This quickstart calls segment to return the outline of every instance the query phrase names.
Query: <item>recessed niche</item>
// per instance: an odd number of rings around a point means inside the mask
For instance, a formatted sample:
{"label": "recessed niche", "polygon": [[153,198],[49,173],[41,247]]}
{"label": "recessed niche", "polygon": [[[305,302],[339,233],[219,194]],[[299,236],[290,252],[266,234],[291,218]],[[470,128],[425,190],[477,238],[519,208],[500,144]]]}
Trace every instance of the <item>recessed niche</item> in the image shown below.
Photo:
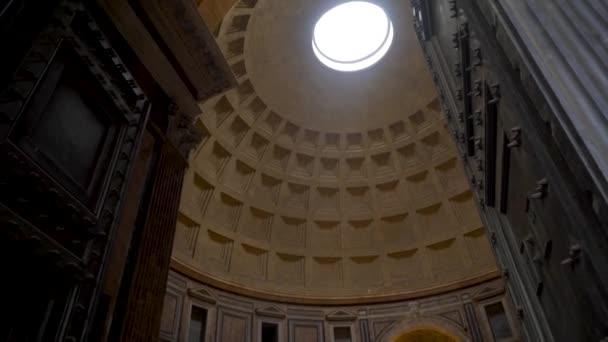
{"label": "recessed niche", "polygon": [[452,281],[462,276],[463,262],[463,256],[461,252],[461,248],[458,247],[454,238],[445,240],[427,246],[426,251],[427,258],[429,261],[431,269],[431,273],[435,281]]}
{"label": "recessed niche", "polygon": [[201,214],[205,214],[204,213],[211,198],[214,188],[210,183],[205,180],[199,175],[196,172],[194,175],[194,183],[196,190],[194,196],[194,200]]}
{"label": "recessed niche", "polygon": [[312,261],[311,283],[312,287],[342,287],[344,276],[342,259],[333,257],[313,257]]}
{"label": "recessed niche", "polygon": [[443,189],[446,193],[451,193],[458,190],[467,188],[468,186],[464,173],[461,167],[456,158],[453,158],[437,166],[435,169],[440,182]]}
{"label": "recessed niche", "polygon": [[439,99],[440,98],[436,98],[430,102],[427,106],[427,108],[438,113],[441,112],[441,103]]}
{"label": "recessed niche", "polygon": [[305,258],[301,256],[282,253],[276,253],[276,257],[274,261],[274,266],[273,271],[271,274],[272,280],[274,280],[281,284],[285,283],[298,284],[304,285],[303,282],[305,278]]}
{"label": "recessed niche", "polygon": [[374,221],[371,219],[366,219],[362,220],[354,220],[350,221],[346,224],[346,228],[343,233],[343,244],[345,248],[357,249],[360,248],[368,248],[373,247],[376,242],[374,235]]}
{"label": "recessed niche", "polygon": [[413,114],[409,116],[409,120],[413,129],[418,133],[419,132],[425,129],[431,125],[432,123],[433,115],[429,115],[429,113],[425,111],[418,111]]}
{"label": "recessed niche", "polygon": [[460,225],[449,212],[448,208],[441,203],[439,203],[417,210],[417,224],[426,242],[433,242],[455,236],[461,230]]}
{"label": "recessed niche", "polygon": [[227,47],[226,58],[229,59],[242,55],[244,52],[244,47],[245,41],[244,37],[243,37],[235,39],[235,40],[228,42]]}
{"label": "recessed niche", "polygon": [[247,219],[240,223],[240,231],[244,235],[253,239],[261,241],[269,241],[270,237],[273,218],[273,214],[260,209],[250,207],[248,212]]}
{"label": "recessed niche", "polygon": [[430,155],[432,159],[437,159],[450,150],[449,143],[438,131],[436,131],[426,136],[421,139],[422,144],[424,144],[426,150],[428,150]]}
{"label": "recessed niche", "polygon": [[274,145],[272,149],[271,153],[268,160],[268,167],[276,169],[282,172],[285,172],[288,164],[289,158],[291,154],[291,151],[278,145]]}
{"label": "recessed niche", "polygon": [[206,214],[217,226],[230,231],[235,231],[240,216],[243,203],[227,194],[222,193],[211,203],[213,211],[212,209]]}
{"label": "recessed niche", "polygon": [[326,133],[324,137],[324,149],[327,150],[338,150],[340,147],[340,135],[337,133]]}
{"label": "recessed niche", "polygon": [[476,205],[475,205],[473,193],[468,190],[467,191],[452,197],[449,200],[452,207],[462,226],[469,228],[474,228],[478,227],[482,225]]}
{"label": "recessed niche", "polygon": [[260,181],[258,190],[254,193],[252,193],[252,197],[259,198],[256,196],[260,196],[259,199],[266,199],[270,203],[276,206],[281,183],[281,180],[261,173],[260,177]]}
{"label": "recessed niche", "polygon": [[403,172],[407,173],[419,168],[423,166],[423,162],[420,158],[416,150],[416,143],[412,143],[401,147],[397,149],[397,154],[398,154],[401,166]]}
{"label": "recessed niche", "polygon": [[214,107],[214,111],[216,115],[216,127],[219,127],[228,116],[232,113],[233,113],[234,109],[230,102],[226,96],[222,96],[216,103]]}
{"label": "recessed niche", "polygon": [[255,169],[249,166],[243,162],[238,160],[233,161],[235,162],[229,164],[226,168],[222,175],[222,181],[225,186],[237,192],[241,193],[245,193],[249,187],[255,173]]}
{"label": "recessed niche", "polygon": [[384,217],[381,220],[380,232],[384,241],[389,245],[399,245],[400,247],[407,246],[412,246],[418,243],[419,239],[415,226],[410,222],[408,212]]}
{"label": "recessed niche", "polygon": [[334,337],[334,341],[337,342],[352,342],[351,329],[351,328],[347,326],[345,327],[334,327],[333,331]]}
{"label": "recessed niche", "polygon": [[282,130],[281,129],[281,133],[279,136],[279,142],[287,144],[294,144],[296,141],[298,133],[300,130],[300,128],[294,124],[290,122],[286,122],[286,123]]}
{"label": "recessed niche", "polygon": [[485,228],[482,227],[466,233],[464,235],[464,240],[471,260],[473,264],[481,269],[490,269],[496,267],[495,261],[486,233]]}
{"label": "recessed niche", "polygon": [[245,75],[246,75],[247,72],[244,60],[236,63],[231,66],[233,72],[237,78],[239,78]]}
{"label": "recessed niche", "polygon": [[354,256],[347,259],[347,270],[345,280],[348,284],[353,284],[353,287],[362,287],[367,289],[382,286],[383,282],[382,266],[380,263],[380,259],[378,255],[372,255],[368,256]]}
{"label": "recessed niche", "polygon": [[252,84],[250,80],[246,80],[238,86],[236,91],[239,103],[243,103],[244,102],[254,93],[254,89]]}
{"label": "recessed niche", "polygon": [[268,255],[268,251],[246,244],[240,244],[236,251],[231,263],[231,269],[236,273],[259,279],[266,279],[267,275]]}
{"label": "recessed niche", "polygon": [[389,175],[394,174],[396,171],[393,159],[390,152],[386,152],[380,154],[372,155],[371,157],[372,165],[374,169],[374,175],[377,177],[381,177]]}
{"label": "recessed niche", "polygon": [[314,157],[304,154],[296,153],[294,160],[293,166],[291,170],[291,174],[296,176],[305,177],[311,177],[313,172],[314,162]]}
{"label": "recessed niche", "polygon": [[250,127],[241,117],[235,116],[228,128],[227,127],[225,136],[228,141],[235,147],[239,145],[239,144],[247,133]]}
{"label": "recessed niche", "polygon": [[339,176],[339,159],[335,158],[320,158],[320,164],[319,177],[323,179],[333,180],[337,180]]}
{"label": "recessed niche", "polygon": [[303,214],[307,212],[309,205],[309,196],[310,190],[309,186],[300,184],[288,183],[284,188],[282,201],[283,209],[297,212]]}
{"label": "recessed niche", "polygon": [[241,0],[236,3],[235,7],[240,8],[246,8],[250,9],[255,7],[257,4],[258,0]]}
{"label": "recessed niche", "polygon": [[424,282],[425,273],[422,267],[423,264],[420,259],[420,254],[418,249],[411,249],[390,253],[388,253],[387,266],[390,276],[396,283],[413,287],[420,285]]}
{"label": "recessed niche", "polygon": [[219,143],[215,142],[213,146],[209,160],[209,166],[211,166],[213,170],[216,175],[220,175],[223,171],[224,168],[227,164],[231,156],[229,152],[223,147]]}
{"label": "recessed niche", "polygon": [[[207,328],[208,311],[207,310],[194,305],[192,305],[190,312],[190,319],[188,335],[190,341],[202,341],[205,339]],[[167,320],[163,319],[161,329],[162,332],[170,332],[172,334],[177,332],[174,332],[175,326],[175,321],[173,320],[166,322],[168,323],[166,329],[164,325]],[[177,297],[175,297],[174,303],[171,307],[170,311],[167,312],[173,312],[179,307],[177,301]],[[168,295],[165,298],[165,310],[167,310],[167,299],[173,297]]]}
{"label": "recessed niche", "polygon": [[302,140],[300,145],[304,148],[315,149],[318,143],[319,136],[319,132],[308,129],[305,129],[304,132]]}
{"label": "recessed niche", "polygon": [[277,132],[278,128],[282,121],[282,119],[280,116],[273,112],[269,112],[269,113],[262,123],[261,122],[260,129],[261,129],[267,133],[272,136]]}
{"label": "recessed niche", "polygon": [[430,175],[429,171],[423,171],[413,175],[406,178],[407,182],[408,191],[410,195],[410,198],[414,199],[418,203],[422,203],[423,205],[429,202],[437,201],[439,198],[433,181]]}
{"label": "recessed niche", "polygon": [[367,174],[365,167],[365,162],[364,164],[365,158],[363,157],[355,157],[353,158],[349,158],[345,159],[347,175],[349,179],[356,179],[365,178]]}
{"label": "recessed niche", "polygon": [[362,150],[363,148],[363,138],[361,133],[347,133],[346,136],[347,149],[352,150]]}
{"label": "recessed niche", "polygon": [[244,148],[244,152],[251,157],[258,161],[261,160],[269,144],[268,140],[257,133],[253,133],[251,137],[250,143]]}
{"label": "recessed niche", "polygon": [[319,187],[315,190],[317,190],[317,199],[315,202],[315,214],[322,216],[339,216],[339,192],[338,188]]}
{"label": "recessed niche", "polygon": [[388,182],[376,185],[376,199],[382,211],[391,211],[396,209],[400,209],[404,207],[403,201],[399,192],[399,179],[394,181]]}
{"label": "recessed niche", "polygon": [[250,198],[255,198],[256,202],[271,206],[275,206],[276,205],[280,187],[281,183],[281,180],[262,173],[259,173],[253,182],[252,186],[250,188],[249,194]]}
{"label": "recessed niche", "polygon": [[189,256],[193,256],[200,228],[200,225],[182,213],[180,212],[178,215],[174,243],[174,251],[185,252]]}
{"label": "recessed niche", "polygon": [[244,32],[247,28],[250,19],[250,15],[236,15],[232,17],[232,19],[230,25],[227,30],[227,33],[231,33]]}
{"label": "recessed niche", "polygon": [[218,233],[211,230],[206,230],[201,239],[201,246],[196,250],[197,257],[197,261],[201,262],[203,265],[207,265],[211,264],[217,266],[221,269],[227,269],[230,261],[232,250],[233,240],[230,239]]}
{"label": "recessed niche", "polygon": [[316,249],[325,249],[331,251],[341,248],[340,225],[340,221],[315,221],[312,227],[310,237],[309,246],[313,247]]}
{"label": "recessed niche", "polygon": [[263,112],[267,109],[267,105],[258,97],[256,97],[247,105],[246,110],[244,113],[250,122],[252,122],[256,121]]}
{"label": "recessed niche", "polygon": [[273,225],[271,237],[272,245],[276,248],[282,248],[287,246],[296,247],[305,247],[306,238],[306,220],[301,218],[297,218],[282,216],[274,220],[273,221]]}
{"label": "recessed niche", "polygon": [[398,121],[398,122],[391,124],[389,127],[393,141],[394,142],[396,142],[407,139],[408,135],[405,129],[405,125],[403,121]]}
{"label": "recessed niche", "polygon": [[375,129],[368,132],[368,138],[370,147],[376,147],[381,146],[385,144],[384,137],[384,133],[383,129],[379,128],[380,129]]}
{"label": "recessed niche", "polygon": [[372,212],[372,206],[371,201],[370,192],[368,187],[354,187],[346,189],[348,207],[348,211],[352,214],[368,213]]}
{"label": "recessed niche", "polygon": [[200,117],[196,119],[195,126],[198,132],[201,136],[201,140],[199,144],[199,147],[205,145],[211,136],[210,132],[200,119]]}

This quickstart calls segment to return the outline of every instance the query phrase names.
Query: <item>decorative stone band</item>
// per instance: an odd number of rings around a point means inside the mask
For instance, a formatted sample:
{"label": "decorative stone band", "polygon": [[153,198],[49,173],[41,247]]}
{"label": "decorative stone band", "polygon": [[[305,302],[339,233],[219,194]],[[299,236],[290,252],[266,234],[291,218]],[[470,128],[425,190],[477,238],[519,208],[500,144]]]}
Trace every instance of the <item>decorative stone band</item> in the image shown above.
{"label": "decorative stone band", "polygon": [[285,303],[319,305],[329,305],[366,304],[378,303],[418,298],[445,293],[451,291],[476,285],[488,281],[499,278],[501,273],[497,270],[492,270],[479,275],[452,282],[417,290],[409,290],[384,294],[345,296],[341,297],[335,296],[327,296],[291,294],[272,291],[266,291],[261,289],[244,286],[218,278],[208,274],[203,273],[174,257],[171,262],[171,269],[194,280],[235,293],[260,299],[276,301]]}

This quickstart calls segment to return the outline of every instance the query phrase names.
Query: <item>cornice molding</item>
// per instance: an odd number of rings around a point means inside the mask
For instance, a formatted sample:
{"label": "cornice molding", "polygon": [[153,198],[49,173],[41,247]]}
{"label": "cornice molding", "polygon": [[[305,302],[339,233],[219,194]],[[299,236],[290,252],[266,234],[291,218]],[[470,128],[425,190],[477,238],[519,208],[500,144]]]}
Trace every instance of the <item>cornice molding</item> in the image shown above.
{"label": "cornice molding", "polygon": [[283,293],[248,287],[211,276],[203,273],[182,261],[174,257],[171,259],[171,269],[178,273],[198,282],[222,289],[231,292],[255,298],[295,304],[330,305],[371,304],[418,298],[436,295],[476,285],[488,281],[500,278],[500,272],[496,270],[489,271],[479,275],[454,282],[412,291],[394,292],[386,294],[342,296],[321,296],[299,295]]}
{"label": "cornice molding", "polygon": [[153,0],[151,1],[140,1],[140,5],[149,17],[155,28],[185,73],[187,80],[195,89],[196,94],[193,94],[197,101],[203,101],[213,96],[235,87],[237,83],[231,70],[218,45],[213,34],[207,27],[194,2],[190,0]]}

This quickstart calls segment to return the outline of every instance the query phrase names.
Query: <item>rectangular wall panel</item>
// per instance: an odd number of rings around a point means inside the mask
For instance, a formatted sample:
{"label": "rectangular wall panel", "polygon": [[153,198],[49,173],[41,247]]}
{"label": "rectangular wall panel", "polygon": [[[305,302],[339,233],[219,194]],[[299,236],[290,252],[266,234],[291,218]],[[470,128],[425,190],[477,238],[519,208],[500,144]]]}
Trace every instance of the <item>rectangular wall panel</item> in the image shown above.
{"label": "rectangular wall panel", "polygon": [[323,326],[323,322],[319,321],[289,320],[289,342],[322,342],[324,339]]}
{"label": "rectangular wall panel", "polygon": [[218,308],[217,330],[218,334],[216,340],[218,342],[247,342],[251,341],[252,325],[252,314],[222,307]]}

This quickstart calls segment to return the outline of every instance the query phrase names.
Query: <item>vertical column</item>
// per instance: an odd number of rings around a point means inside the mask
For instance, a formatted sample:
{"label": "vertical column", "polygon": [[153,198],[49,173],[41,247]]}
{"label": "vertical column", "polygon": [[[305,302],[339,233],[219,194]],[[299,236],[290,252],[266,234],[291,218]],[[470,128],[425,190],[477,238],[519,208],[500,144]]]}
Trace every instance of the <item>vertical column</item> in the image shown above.
{"label": "vertical column", "polygon": [[472,303],[468,303],[464,305],[466,318],[469,328],[469,332],[471,336],[473,342],[481,342],[483,341],[480,330],[479,325],[475,314],[475,310]]}
{"label": "vertical column", "polygon": [[124,315],[123,329],[120,337],[121,341],[152,341],[158,338],[163,300],[165,292],[176,223],[184,171],[186,165],[179,152],[169,144],[165,144],[162,149],[157,168],[145,222],[137,251],[133,253],[135,255],[133,280],[130,285],[129,293]]}

